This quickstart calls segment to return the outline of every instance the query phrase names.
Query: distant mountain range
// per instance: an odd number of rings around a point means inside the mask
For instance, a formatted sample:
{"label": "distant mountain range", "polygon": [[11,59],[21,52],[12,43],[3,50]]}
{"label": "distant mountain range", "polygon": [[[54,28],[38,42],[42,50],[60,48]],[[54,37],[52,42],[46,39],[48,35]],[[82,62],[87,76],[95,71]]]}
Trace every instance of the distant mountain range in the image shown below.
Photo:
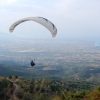
{"label": "distant mountain range", "polygon": [[12,34],[8,33],[0,32],[0,43],[11,43],[12,41],[20,39],[20,38]]}

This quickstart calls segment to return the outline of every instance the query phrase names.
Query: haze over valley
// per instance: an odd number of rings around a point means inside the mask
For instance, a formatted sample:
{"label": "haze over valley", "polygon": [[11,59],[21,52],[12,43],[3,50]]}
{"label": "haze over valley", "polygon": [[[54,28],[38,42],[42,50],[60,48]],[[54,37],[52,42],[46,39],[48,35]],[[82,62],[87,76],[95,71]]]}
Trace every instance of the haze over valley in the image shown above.
{"label": "haze over valley", "polygon": [[[1,69],[1,75],[14,75],[23,76],[25,77],[32,78],[32,77],[36,78],[40,78],[44,77],[51,78],[65,79],[72,80],[89,80],[94,81],[95,77],[99,77],[100,67],[100,47],[95,44],[95,41],[65,41],[43,40],[39,40],[25,39],[16,37],[16,39],[10,40],[9,38],[8,43],[3,42],[1,43],[0,44],[0,65],[1,67],[6,66],[7,70],[10,70],[6,72],[6,68],[4,72]],[[30,62],[31,60],[35,60],[36,65],[33,67],[31,67]]]}

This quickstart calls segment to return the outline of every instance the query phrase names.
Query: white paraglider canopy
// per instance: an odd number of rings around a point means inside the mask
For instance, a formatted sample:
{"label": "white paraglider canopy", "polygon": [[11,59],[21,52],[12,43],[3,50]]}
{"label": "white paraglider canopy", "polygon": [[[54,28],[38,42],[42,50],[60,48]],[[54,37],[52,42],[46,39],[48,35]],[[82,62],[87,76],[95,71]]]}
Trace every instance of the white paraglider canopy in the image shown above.
{"label": "white paraglider canopy", "polygon": [[27,17],[29,18],[24,18],[20,20],[17,21],[10,26],[9,31],[12,32],[13,32],[15,27],[20,24],[26,21],[34,21],[38,23],[39,23],[45,27],[51,32],[53,38],[54,37],[55,37],[57,33],[57,29],[54,24],[47,19],[42,17]]}

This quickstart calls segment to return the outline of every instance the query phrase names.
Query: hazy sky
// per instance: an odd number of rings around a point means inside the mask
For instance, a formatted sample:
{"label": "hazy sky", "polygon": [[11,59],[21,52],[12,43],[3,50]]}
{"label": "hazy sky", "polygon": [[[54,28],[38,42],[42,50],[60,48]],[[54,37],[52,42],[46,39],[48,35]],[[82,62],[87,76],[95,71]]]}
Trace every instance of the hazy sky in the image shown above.
{"label": "hazy sky", "polygon": [[39,16],[49,19],[50,21],[54,23],[57,28],[58,32],[56,37],[54,38],[56,39],[60,38],[62,39],[75,38],[77,37],[82,38],[80,37],[87,38],[95,38],[100,37],[100,0],[0,0],[0,31],[7,33],[16,35],[20,37],[25,37],[41,39],[48,38],[48,39],[52,39],[52,37],[49,31],[41,25],[35,22],[25,22],[16,27],[13,33],[9,33],[9,28],[12,23],[18,20],[26,17]]}

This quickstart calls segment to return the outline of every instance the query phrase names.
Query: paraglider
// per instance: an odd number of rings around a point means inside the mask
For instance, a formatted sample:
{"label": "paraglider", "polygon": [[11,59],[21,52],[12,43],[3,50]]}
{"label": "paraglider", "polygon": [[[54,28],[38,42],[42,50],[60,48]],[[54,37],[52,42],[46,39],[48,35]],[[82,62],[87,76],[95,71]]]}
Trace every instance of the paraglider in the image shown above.
{"label": "paraglider", "polygon": [[29,18],[24,18],[15,22],[16,23],[13,23],[9,29],[10,32],[13,32],[16,26],[26,21],[34,21],[38,23],[39,23],[45,27],[51,32],[53,38],[54,37],[55,37],[57,33],[57,29],[54,24],[47,19],[42,17],[27,17]]}
{"label": "paraglider", "polygon": [[[44,26],[45,27],[51,32],[53,38],[54,37],[55,37],[57,33],[57,29],[53,23],[47,19],[42,17],[27,17],[29,18],[24,18],[17,21],[10,26],[9,31],[12,32],[14,31],[15,27],[24,22],[29,21],[34,21]],[[31,64],[32,67],[33,65],[34,67],[35,63],[32,59]]]}
{"label": "paraglider", "polygon": [[32,59],[31,64],[32,68],[35,64],[35,60],[33,61]]}

